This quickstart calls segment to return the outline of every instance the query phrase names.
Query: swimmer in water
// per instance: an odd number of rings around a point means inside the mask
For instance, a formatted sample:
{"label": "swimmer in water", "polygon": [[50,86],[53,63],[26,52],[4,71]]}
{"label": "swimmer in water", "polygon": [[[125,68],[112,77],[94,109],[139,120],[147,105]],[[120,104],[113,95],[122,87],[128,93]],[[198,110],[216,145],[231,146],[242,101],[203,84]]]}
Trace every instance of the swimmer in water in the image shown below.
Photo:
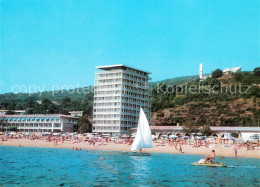
{"label": "swimmer in water", "polygon": [[104,158],[102,157],[100,157],[100,160],[104,160]]}

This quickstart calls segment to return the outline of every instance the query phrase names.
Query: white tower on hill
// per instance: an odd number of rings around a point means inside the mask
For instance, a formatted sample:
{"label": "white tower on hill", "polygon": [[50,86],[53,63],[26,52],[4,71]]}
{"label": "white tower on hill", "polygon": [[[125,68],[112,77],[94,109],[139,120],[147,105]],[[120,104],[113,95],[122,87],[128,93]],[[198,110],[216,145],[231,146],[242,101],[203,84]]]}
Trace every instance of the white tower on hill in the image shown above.
{"label": "white tower on hill", "polygon": [[199,78],[202,79],[203,77],[203,64],[201,62],[199,72]]}

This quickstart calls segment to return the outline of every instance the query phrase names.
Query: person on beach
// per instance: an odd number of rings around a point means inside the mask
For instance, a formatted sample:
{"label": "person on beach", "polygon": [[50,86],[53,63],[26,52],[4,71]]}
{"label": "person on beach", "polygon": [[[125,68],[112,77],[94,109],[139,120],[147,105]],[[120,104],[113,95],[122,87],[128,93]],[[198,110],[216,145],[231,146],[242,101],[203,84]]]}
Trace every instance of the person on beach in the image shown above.
{"label": "person on beach", "polygon": [[211,163],[214,159],[216,155],[215,152],[215,150],[212,150],[212,155],[210,156],[206,156],[204,161],[204,165],[206,162],[210,162]]}
{"label": "person on beach", "polygon": [[234,149],[235,156],[237,159],[237,154],[238,148],[236,146],[232,149]]}
{"label": "person on beach", "polygon": [[179,152],[181,153],[185,153],[182,151],[182,147],[180,143],[179,148]]}
{"label": "person on beach", "polygon": [[177,149],[178,144],[176,140],[175,145],[175,150],[177,150]]}

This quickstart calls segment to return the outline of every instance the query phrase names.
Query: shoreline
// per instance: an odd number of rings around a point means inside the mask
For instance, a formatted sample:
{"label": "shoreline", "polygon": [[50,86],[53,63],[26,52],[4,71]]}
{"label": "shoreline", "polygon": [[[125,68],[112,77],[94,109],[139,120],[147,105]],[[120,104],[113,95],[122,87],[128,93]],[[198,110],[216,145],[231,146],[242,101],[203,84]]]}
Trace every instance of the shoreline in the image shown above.
{"label": "shoreline", "polygon": [[[91,145],[87,142],[82,142],[73,144],[69,141],[65,141],[64,143],[59,142],[56,146],[53,142],[47,142],[43,140],[16,139],[10,139],[7,141],[1,141],[0,146],[10,146],[19,147],[19,145],[23,147],[49,148],[60,148],[71,149],[76,148],[86,150],[84,149],[90,150],[113,151],[126,152],[130,152],[131,146],[125,144],[105,143],[101,142],[94,146]],[[154,148],[143,149],[145,152],[154,153],[182,154],[187,155],[201,155],[203,156],[211,154],[211,150],[214,149],[217,157],[235,157],[234,151],[231,146],[222,144],[218,144],[214,145],[215,146],[211,148],[201,147],[196,148],[189,145],[183,145],[182,147],[184,153],[179,153],[179,151],[175,150],[174,146],[162,145],[158,143],[154,143]],[[249,158],[253,158],[260,159],[260,148],[256,146],[255,150],[246,151],[246,148],[240,148],[238,151],[238,157]]]}

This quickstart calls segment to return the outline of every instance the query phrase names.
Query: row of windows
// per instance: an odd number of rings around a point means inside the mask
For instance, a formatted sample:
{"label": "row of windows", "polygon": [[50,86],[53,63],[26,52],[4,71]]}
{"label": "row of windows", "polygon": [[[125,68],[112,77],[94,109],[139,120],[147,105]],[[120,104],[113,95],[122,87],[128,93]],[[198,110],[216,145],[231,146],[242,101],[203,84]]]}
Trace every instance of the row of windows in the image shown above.
{"label": "row of windows", "polygon": [[122,98],[119,96],[112,96],[108,97],[95,97],[94,100],[101,101],[106,100],[104,101],[108,100],[106,101],[113,100],[119,100]]}
{"label": "row of windows", "polygon": [[112,85],[101,85],[95,86],[95,90],[99,90],[98,89],[100,90],[105,89],[103,90],[107,89],[105,90],[114,89],[121,90],[122,88],[121,84],[114,84]]}
{"label": "row of windows", "polygon": [[121,103],[119,102],[111,102],[109,103],[95,103],[92,105],[96,106],[100,106],[98,107],[105,106],[111,106],[109,107],[116,106],[114,107],[118,106],[121,106]]}
{"label": "row of windows", "polygon": [[127,73],[123,73],[123,78],[128,78],[133,79],[137,81],[144,81],[142,82],[148,81],[148,77],[143,77],[132,75]]}
{"label": "row of windows", "polygon": [[29,122],[46,122],[51,121],[52,122],[57,121],[58,123],[59,119],[36,119],[30,118],[26,119],[20,118],[16,119],[10,118],[12,119],[3,119],[9,122],[22,122],[20,121]]}
{"label": "row of windows", "polygon": [[122,121],[121,123],[122,125],[126,125],[136,127],[138,123],[139,122],[127,121]]}
{"label": "row of windows", "polygon": [[93,130],[118,130],[121,128],[118,126],[95,126],[94,125]]}
{"label": "row of windows", "polygon": [[120,124],[120,120],[93,120],[93,124],[115,124],[119,125]]}
{"label": "row of windows", "polygon": [[121,91],[115,90],[117,91],[95,91],[94,94],[97,95],[109,95],[120,94],[123,92]]}
{"label": "row of windows", "polygon": [[[21,129],[18,131],[25,132],[52,132],[52,129]],[[54,132],[54,131],[53,130],[53,132]]]}
{"label": "row of windows", "polygon": [[106,109],[94,109],[94,112],[112,112],[110,113],[114,112],[117,113],[115,112],[119,112],[122,110],[119,108],[114,108],[112,109],[108,108]]}
{"label": "row of windows", "polygon": [[110,74],[110,72],[106,72],[106,73],[99,74],[98,77],[101,78],[115,77],[121,77],[122,75],[122,73],[120,72],[115,73],[111,72]]}
{"label": "row of windows", "polygon": [[[143,104],[144,105],[139,105],[126,103],[122,103],[122,108],[131,108],[139,111],[140,107],[141,107],[145,110],[151,111],[150,110],[150,106],[146,106]],[[132,109],[127,109],[122,112],[128,112]],[[127,110],[129,111],[126,111]]]}
{"label": "row of windows", "polygon": [[130,86],[128,85],[123,85],[123,86],[122,90],[127,91],[127,90],[131,91],[135,93],[140,92],[138,93],[144,94],[142,93],[147,93],[149,89],[149,87],[147,86],[141,86],[137,84],[133,85]]}
{"label": "row of windows", "polygon": [[108,114],[99,114],[95,115],[94,113],[93,117],[96,118],[120,118],[120,114],[115,114],[114,115]]}
{"label": "row of windows", "polygon": [[132,91],[127,91],[123,90],[122,93],[123,94],[131,96],[140,97],[149,98],[147,97],[151,95],[150,94],[148,90],[145,91],[141,93],[139,93]]}
{"label": "row of windows", "polygon": [[133,75],[136,74],[138,76],[145,76],[145,78],[148,74],[144,72],[138,70],[127,68],[127,70],[123,71],[125,74]]}
{"label": "row of windows", "polygon": [[122,114],[122,118],[124,118],[126,120],[138,120],[139,117],[137,116],[123,115]]}
{"label": "row of windows", "polygon": [[121,83],[122,79],[121,78],[117,78],[115,79],[108,79],[98,80],[98,84],[102,84],[106,83],[110,84],[109,83],[113,84],[116,83]]}
{"label": "row of windows", "polygon": [[[3,124],[3,127],[52,127],[52,123],[43,123],[45,124],[38,123],[40,124],[36,123],[6,123],[8,124]],[[54,123],[53,127],[61,127],[61,124],[59,123]]]}
{"label": "row of windows", "polygon": [[124,85],[128,84],[129,85],[133,88],[137,88],[148,89],[149,87],[149,83],[147,82],[133,81],[134,80],[123,79],[122,84],[123,82],[123,86]]}

